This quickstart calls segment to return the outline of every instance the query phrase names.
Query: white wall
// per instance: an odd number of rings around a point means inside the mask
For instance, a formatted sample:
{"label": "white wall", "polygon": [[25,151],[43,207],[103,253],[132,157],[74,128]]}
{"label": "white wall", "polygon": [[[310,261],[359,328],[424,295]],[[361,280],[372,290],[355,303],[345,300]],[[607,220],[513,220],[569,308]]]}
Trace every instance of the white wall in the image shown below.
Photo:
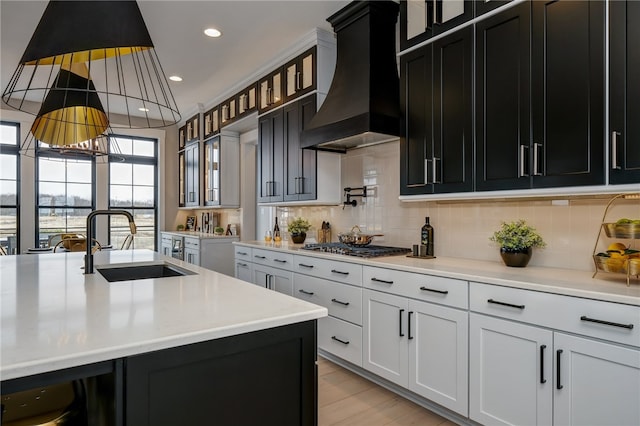
{"label": "white wall", "polygon": [[[435,229],[435,256],[445,256],[501,262],[497,246],[488,240],[501,221],[525,219],[539,231],[547,243],[546,249],[535,249],[530,265],[586,270],[594,270],[592,255],[609,195],[599,198],[570,198],[567,205],[552,205],[552,200],[506,201],[424,202],[404,203],[398,200],[399,192],[399,141],[350,151],[342,157],[342,185],[356,187],[367,185],[371,196],[361,203],[359,198],[357,207],[324,207],[278,208],[282,229],[286,229],[287,216],[306,216],[318,230],[323,220],[331,222],[333,240],[337,241],[337,233],[350,230],[353,225],[359,225],[366,233],[384,233],[384,238],[376,238],[375,244],[408,247],[419,242],[420,230],[426,215]],[[608,213],[608,221],[614,221],[623,217],[640,219],[640,200],[615,202]],[[599,251],[607,249],[601,245]],[[627,239],[626,244],[633,242]]]}

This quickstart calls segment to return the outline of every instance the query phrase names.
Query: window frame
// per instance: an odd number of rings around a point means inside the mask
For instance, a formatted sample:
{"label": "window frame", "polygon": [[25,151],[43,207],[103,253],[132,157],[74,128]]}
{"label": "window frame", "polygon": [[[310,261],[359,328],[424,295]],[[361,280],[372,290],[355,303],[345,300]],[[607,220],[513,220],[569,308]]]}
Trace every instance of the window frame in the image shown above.
{"label": "window frame", "polygon": [[20,200],[21,176],[21,157],[20,150],[21,130],[20,123],[3,120],[0,120],[0,126],[10,126],[16,128],[16,144],[14,145],[0,143],[0,154],[15,155],[16,167],[16,201],[15,205],[5,205],[0,203],[0,209],[9,208],[15,208],[16,212],[16,254],[20,254],[20,218],[21,204]]}
{"label": "window frame", "polygon": [[[111,138],[131,139],[133,141],[148,141],[154,143],[153,156],[144,156],[132,154],[113,153],[109,153],[108,169],[107,174],[107,208],[110,210],[126,210],[133,214],[136,211],[148,210],[153,212],[154,221],[153,226],[153,250],[158,251],[158,236],[159,232],[158,227],[159,193],[159,140],[155,138],[135,136],[123,134],[110,134],[108,146],[111,151]],[[150,165],[154,167],[153,180],[154,178],[154,198],[153,207],[136,207],[133,198],[131,206],[111,206],[111,162],[137,165]],[[108,243],[112,244],[111,220],[109,220],[107,225],[108,239]],[[132,181],[131,187],[136,186]]]}

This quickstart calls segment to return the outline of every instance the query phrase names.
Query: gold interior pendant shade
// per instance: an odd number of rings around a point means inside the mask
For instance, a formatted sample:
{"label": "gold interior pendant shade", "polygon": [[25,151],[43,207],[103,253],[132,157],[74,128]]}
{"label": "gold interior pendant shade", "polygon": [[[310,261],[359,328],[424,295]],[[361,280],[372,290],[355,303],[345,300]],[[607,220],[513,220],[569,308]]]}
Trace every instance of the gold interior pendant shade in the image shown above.
{"label": "gold interior pendant shade", "polygon": [[97,1],[62,1],[52,0],[48,4],[40,21],[8,85],[2,95],[3,101],[11,107],[38,116],[42,115],[39,106],[47,101],[49,91],[60,78],[58,71],[73,69],[75,64],[85,64],[92,84],[82,88],[76,87],[73,92],[79,96],[85,95],[87,111],[96,107],[88,102],[94,102],[96,97],[101,101],[109,126],[116,128],[146,127],[151,128],[168,126],[180,121],[180,114],[159,61],[136,0]]}
{"label": "gold interior pendant shade", "polygon": [[51,146],[60,146],[76,144],[93,139],[104,133],[109,124],[108,119],[84,63],[76,63],[69,66],[65,65],[61,68],[48,93],[31,128],[31,132],[36,139]]}

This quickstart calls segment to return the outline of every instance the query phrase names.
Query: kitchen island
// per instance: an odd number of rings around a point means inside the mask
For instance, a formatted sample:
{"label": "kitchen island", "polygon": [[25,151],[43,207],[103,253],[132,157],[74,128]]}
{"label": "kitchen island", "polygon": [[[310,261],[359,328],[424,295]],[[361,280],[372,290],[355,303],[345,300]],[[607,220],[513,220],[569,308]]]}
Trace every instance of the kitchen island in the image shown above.
{"label": "kitchen island", "polygon": [[122,264],[137,265],[169,263],[194,273],[189,275],[130,281],[109,282],[99,273],[83,275],[83,253],[6,256],[0,258],[0,274],[2,282],[2,342],[0,371],[3,395],[67,380],[84,380],[95,397],[89,404],[93,424],[202,424],[205,419],[214,419],[220,424],[244,423],[259,419],[261,424],[268,420],[309,424],[315,423],[316,391],[316,358],[315,321],[328,313],[325,308],[253,286],[240,280],[145,250],[96,252],[95,266]]}

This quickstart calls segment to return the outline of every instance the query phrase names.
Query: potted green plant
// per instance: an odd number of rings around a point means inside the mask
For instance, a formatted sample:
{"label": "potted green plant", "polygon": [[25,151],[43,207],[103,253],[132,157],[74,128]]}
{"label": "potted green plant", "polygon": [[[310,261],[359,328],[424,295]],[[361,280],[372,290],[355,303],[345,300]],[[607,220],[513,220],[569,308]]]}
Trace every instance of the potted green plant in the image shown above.
{"label": "potted green plant", "polygon": [[311,225],[305,218],[299,217],[292,220],[288,223],[287,231],[290,235],[293,242],[298,244],[303,243],[306,238],[306,233],[311,227]]}
{"label": "potted green plant", "polygon": [[214,235],[220,236],[224,235],[225,230],[224,229],[224,228],[218,226],[214,228]]}
{"label": "potted green plant", "polygon": [[500,228],[489,239],[500,245],[500,253],[503,260],[507,266],[518,267],[525,267],[528,263],[532,255],[532,249],[535,247],[542,248],[547,245],[535,228],[527,224],[525,220],[522,219],[510,222],[502,222]]}

